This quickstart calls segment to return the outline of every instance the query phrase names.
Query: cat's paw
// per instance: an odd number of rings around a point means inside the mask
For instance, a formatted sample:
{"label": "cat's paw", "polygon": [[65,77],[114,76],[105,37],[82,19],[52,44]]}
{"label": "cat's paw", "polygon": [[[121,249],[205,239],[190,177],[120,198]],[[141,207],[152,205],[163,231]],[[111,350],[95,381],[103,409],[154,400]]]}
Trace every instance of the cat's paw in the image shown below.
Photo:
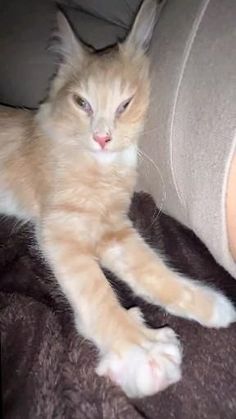
{"label": "cat's paw", "polygon": [[172,314],[180,316],[185,318],[194,320],[206,327],[219,328],[223,328],[227,327],[232,323],[236,321],[236,311],[232,302],[220,292],[208,286],[197,283],[191,283],[191,281],[185,281],[183,291],[180,298],[171,305],[166,306],[166,309]]}
{"label": "cat's paw", "polygon": [[167,388],[170,385],[180,380],[181,376],[181,369],[182,353],[180,344],[173,330],[167,327],[161,329],[155,330],[150,329],[149,337],[139,345],[132,346],[121,355],[112,352],[104,355],[99,364],[96,371],[98,375],[107,376],[114,382],[120,386],[129,397],[142,397],[152,395]]}
{"label": "cat's paw", "polygon": [[236,311],[233,304],[232,303],[229,299],[219,292],[212,291],[214,292],[213,301],[214,299],[213,313],[212,317],[209,320],[206,325],[206,326],[218,328],[223,328],[227,327],[232,323],[236,321]]}

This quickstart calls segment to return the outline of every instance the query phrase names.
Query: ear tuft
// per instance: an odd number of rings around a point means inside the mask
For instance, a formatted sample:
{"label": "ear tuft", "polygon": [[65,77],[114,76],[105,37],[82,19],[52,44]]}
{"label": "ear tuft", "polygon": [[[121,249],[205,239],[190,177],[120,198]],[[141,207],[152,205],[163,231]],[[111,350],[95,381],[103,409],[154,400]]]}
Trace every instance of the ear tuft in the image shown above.
{"label": "ear tuft", "polygon": [[162,8],[162,4],[158,5],[156,0],[144,0],[136,17],[134,22],[130,33],[125,41],[123,45],[126,48],[140,51],[144,53],[148,50],[150,43],[153,31],[157,18],[157,9]]}
{"label": "ear tuft", "polygon": [[58,11],[57,14],[57,30],[53,37],[53,41],[52,45],[50,49],[61,57],[65,62],[69,61],[73,58],[74,59],[82,58],[84,55],[84,49],[81,43],[77,38],[73,31],[70,24],[65,16],[62,12]]}

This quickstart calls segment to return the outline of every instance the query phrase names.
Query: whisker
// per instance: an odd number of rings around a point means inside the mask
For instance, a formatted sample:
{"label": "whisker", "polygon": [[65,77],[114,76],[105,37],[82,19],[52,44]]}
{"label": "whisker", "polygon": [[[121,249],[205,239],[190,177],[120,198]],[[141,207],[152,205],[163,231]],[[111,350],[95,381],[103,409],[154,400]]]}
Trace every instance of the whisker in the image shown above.
{"label": "whisker", "polygon": [[[152,218],[152,222],[150,223],[149,227],[152,227],[155,222],[158,218],[163,208],[166,197],[167,196],[166,191],[165,184],[163,176],[159,167],[153,160],[150,156],[149,156],[142,150],[138,147],[138,156],[142,158],[146,158],[153,166],[157,171],[160,177],[162,184],[162,188],[163,192],[162,194],[161,203],[159,209],[156,209],[154,213]],[[157,215],[156,213],[157,211]]]}
{"label": "whisker", "polygon": [[10,236],[15,234],[19,232],[29,221],[29,220],[15,218],[13,221],[13,223],[11,227],[10,234]]}
{"label": "whisker", "polygon": [[[138,135],[142,136],[148,134],[152,132],[154,132],[158,130],[158,127],[154,127],[156,128],[144,129],[137,129],[136,131],[132,131],[132,135]],[[124,138],[130,138],[128,137],[124,135]]]}

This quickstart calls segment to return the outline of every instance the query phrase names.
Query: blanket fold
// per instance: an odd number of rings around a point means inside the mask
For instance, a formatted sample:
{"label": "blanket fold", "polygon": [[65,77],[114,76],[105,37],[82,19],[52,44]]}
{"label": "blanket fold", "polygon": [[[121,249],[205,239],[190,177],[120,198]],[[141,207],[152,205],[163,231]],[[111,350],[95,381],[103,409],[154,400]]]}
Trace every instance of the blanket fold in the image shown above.
{"label": "blanket fold", "polygon": [[[94,372],[97,356],[96,348],[76,332],[70,307],[61,292],[49,269],[41,258],[34,239],[32,226],[28,225],[17,228],[15,220],[3,217],[1,221],[0,244],[0,313],[2,356],[2,384],[4,419],[103,419],[138,419],[143,418],[154,419],[236,419],[236,325],[224,330],[206,329],[195,323],[169,315],[159,308],[149,304],[134,296],[128,288],[108,272],[105,272],[126,308],[139,305],[143,312],[147,323],[154,327],[162,326],[167,324],[179,334],[184,350],[182,381],[155,396],[138,400],[129,400],[120,390],[107,379],[99,377]],[[136,227],[151,246],[164,255],[170,265],[189,276],[214,284],[236,301],[236,287],[235,280],[219,266],[194,234],[166,215],[159,213],[151,197],[145,193],[134,194],[130,215]]]}

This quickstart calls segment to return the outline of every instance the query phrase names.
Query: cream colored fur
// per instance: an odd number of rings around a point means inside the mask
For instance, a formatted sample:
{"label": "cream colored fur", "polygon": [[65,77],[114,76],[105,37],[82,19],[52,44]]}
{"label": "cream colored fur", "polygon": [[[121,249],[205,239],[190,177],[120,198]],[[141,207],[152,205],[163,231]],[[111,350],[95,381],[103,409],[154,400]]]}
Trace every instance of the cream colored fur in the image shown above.
{"label": "cream colored fur", "polygon": [[[127,395],[140,397],[152,394],[179,380],[181,376],[181,347],[173,331],[168,328],[153,330],[147,327],[137,311],[127,311],[120,304],[101,269],[101,265],[108,268],[129,284],[135,293],[177,315],[195,320],[208,327],[225,327],[235,320],[235,312],[231,303],[220,293],[171,271],[162,260],[144,241],[134,229],[127,215],[136,180],[138,139],[144,125],[150,95],[148,58],[145,53],[153,29],[156,1],[145,0],[127,41],[109,53],[99,54],[87,52],[75,37],[69,25],[63,16],[59,14],[59,23],[63,61],[51,86],[48,98],[37,112],[18,110],[2,107],[0,113],[0,184],[1,212],[35,222],[38,242],[73,310],[77,328],[83,335],[95,343],[101,355],[97,370],[100,375],[107,375],[124,389]],[[94,139],[94,133],[102,136],[110,134],[104,149]],[[126,108],[122,105],[128,99],[132,99]]]}

